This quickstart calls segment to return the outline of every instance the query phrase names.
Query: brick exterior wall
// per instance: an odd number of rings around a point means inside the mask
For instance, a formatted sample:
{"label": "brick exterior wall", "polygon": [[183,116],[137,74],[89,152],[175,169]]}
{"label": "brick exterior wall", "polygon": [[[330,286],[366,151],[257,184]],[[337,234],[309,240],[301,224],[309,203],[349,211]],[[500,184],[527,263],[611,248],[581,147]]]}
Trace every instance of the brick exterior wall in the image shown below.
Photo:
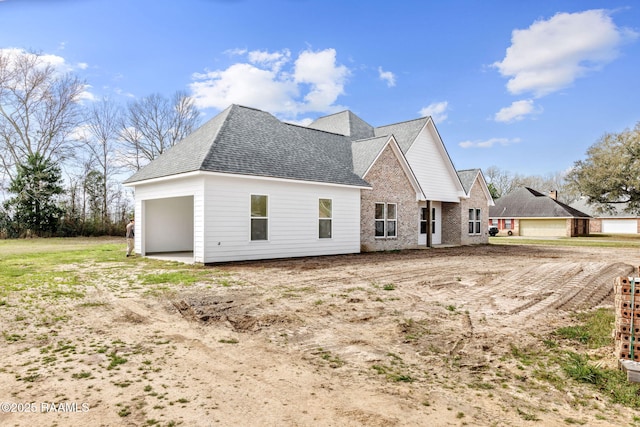
{"label": "brick exterior wall", "polygon": [[[489,209],[487,197],[482,190],[478,176],[471,190],[470,198],[462,200],[460,204],[460,212],[461,222],[458,231],[461,245],[488,244],[488,237]],[[481,209],[481,219],[480,234],[469,234],[469,216],[468,209]]]}
{"label": "brick exterior wall", "polygon": [[461,245],[461,208],[460,203],[443,202],[441,203],[442,215],[442,235],[441,242],[445,245],[453,245],[457,246]]}
{"label": "brick exterior wall", "polygon": [[[409,249],[418,247],[419,219],[419,205],[416,199],[415,191],[403,170],[391,147],[387,146],[364,178],[372,186],[372,190],[361,190],[361,252],[373,251]],[[397,203],[397,238],[375,238],[375,203]]]}

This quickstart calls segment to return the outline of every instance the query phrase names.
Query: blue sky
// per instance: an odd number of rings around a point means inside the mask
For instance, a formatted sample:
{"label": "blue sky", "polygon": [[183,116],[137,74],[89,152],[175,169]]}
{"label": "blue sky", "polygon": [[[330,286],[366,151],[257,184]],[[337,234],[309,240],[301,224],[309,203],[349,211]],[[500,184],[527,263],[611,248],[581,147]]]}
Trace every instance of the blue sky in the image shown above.
{"label": "blue sky", "polygon": [[319,116],[349,109],[375,127],[432,114],[456,169],[496,166],[503,170],[525,175],[546,175],[567,170],[606,132],[619,132],[640,122],[640,4],[632,0],[445,1],[245,0],[0,0],[0,49],[34,50],[45,54],[62,69],[74,71],[88,82],[85,103],[106,96],[122,103],[154,93],[169,96],[181,89],[195,96],[205,121],[233,102],[270,112],[281,119],[303,124]]}

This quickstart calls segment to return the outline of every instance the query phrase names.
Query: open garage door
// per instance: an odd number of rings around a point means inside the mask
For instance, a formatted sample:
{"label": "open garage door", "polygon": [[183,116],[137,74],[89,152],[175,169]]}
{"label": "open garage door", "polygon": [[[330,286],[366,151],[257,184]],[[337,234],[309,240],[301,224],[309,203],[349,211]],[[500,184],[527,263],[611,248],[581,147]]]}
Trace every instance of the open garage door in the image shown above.
{"label": "open garage door", "polygon": [[567,235],[566,226],[566,219],[521,219],[519,223],[519,232],[520,236],[541,237],[562,237]]}
{"label": "open garage door", "polygon": [[638,232],[637,219],[602,219],[602,233],[623,234],[637,234]]}
{"label": "open garage door", "polygon": [[190,196],[143,200],[143,245],[145,254],[176,252],[193,252],[194,248],[194,196]]}

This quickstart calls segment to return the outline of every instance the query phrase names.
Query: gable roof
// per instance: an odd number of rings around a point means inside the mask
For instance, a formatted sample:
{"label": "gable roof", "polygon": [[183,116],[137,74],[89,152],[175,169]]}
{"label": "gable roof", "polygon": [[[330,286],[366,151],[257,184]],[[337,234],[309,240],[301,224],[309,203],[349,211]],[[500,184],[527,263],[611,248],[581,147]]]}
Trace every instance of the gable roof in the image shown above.
{"label": "gable roof", "polygon": [[127,184],[194,171],[204,171],[270,177],[365,187],[371,187],[363,179],[353,172],[353,165],[351,141],[343,136],[282,122],[270,114],[259,110],[237,105],[232,105],[126,180]]}
{"label": "gable roof", "polygon": [[489,216],[495,218],[589,218],[589,215],[528,187],[522,187],[496,200],[494,206],[490,207]]}
{"label": "gable roof", "polygon": [[463,170],[457,171],[459,177],[465,191],[467,195],[469,195],[472,187],[477,177],[480,172],[480,169],[470,169],[468,170]]}
{"label": "gable roof", "polygon": [[389,146],[400,165],[401,168],[416,194],[416,200],[425,200],[424,193],[412,169],[403,153],[393,135],[389,136],[385,136],[363,140],[354,141],[352,144],[354,163],[354,171],[364,179],[371,168],[387,147]]}
{"label": "gable roof", "polygon": [[389,136],[383,136],[381,137],[359,140],[351,142],[353,161],[353,169],[356,174],[362,178],[364,178],[364,176],[378,156],[389,140]]}
{"label": "gable roof", "polygon": [[380,127],[376,127],[374,131],[376,136],[391,135],[393,134],[404,154],[406,154],[420,132],[426,125],[429,120],[429,116],[421,118]]}
{"label": "gable roof", "polygon": [[471,197],[471,190],[476,182],[480,182],[481,189],[485,195],[487,199],[489,206],[494,206],[494,201],[492,197],[481,169],[476,168],[476,169],[461,170],[457,171],[460,181],[461,182],[467,197]]}

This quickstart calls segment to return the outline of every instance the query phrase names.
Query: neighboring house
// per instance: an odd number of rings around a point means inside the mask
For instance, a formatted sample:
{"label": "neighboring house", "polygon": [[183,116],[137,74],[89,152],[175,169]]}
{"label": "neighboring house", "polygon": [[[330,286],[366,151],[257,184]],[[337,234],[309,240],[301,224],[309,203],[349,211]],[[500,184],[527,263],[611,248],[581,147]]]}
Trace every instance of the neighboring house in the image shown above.
{"label": "neighboring house", "polygon": [[522,187],[496,200],[495,205],[490,208],[490,224],[498,227],[500,235],[507,235],[541,237],[566,237],[583,236],[589,234],[589,215],[557,200],[557,192],[551,192],[549,196],[527,187]]}
{"label": "neighboring house", "polygon": [[135,190],[136,251],[143,255],[161,252],[193,252],[194,262],[207,263],[242,260],[353,253],[364,251],[393,250],[445,244],[457,245],[487,242],[488,207],[493,203],[480,171],[464,171],[465,185],[454,168],[432,120],[428,117],[377,128],[371,126],[349,111],[322,117],[306,127],[281,122],[269,113],[233,104],[124,182]]}
{"label": "neighboring house", "polygon": [[571,204],[571,207],[587,213],[593,218],[590,221],[590,233],[597,233],[620,234],[640,234],[640,216],[625,212],[626,204],[620,204],[614,212],[598,212],[596,206],[587,203],[587,198],[582,198]]}

